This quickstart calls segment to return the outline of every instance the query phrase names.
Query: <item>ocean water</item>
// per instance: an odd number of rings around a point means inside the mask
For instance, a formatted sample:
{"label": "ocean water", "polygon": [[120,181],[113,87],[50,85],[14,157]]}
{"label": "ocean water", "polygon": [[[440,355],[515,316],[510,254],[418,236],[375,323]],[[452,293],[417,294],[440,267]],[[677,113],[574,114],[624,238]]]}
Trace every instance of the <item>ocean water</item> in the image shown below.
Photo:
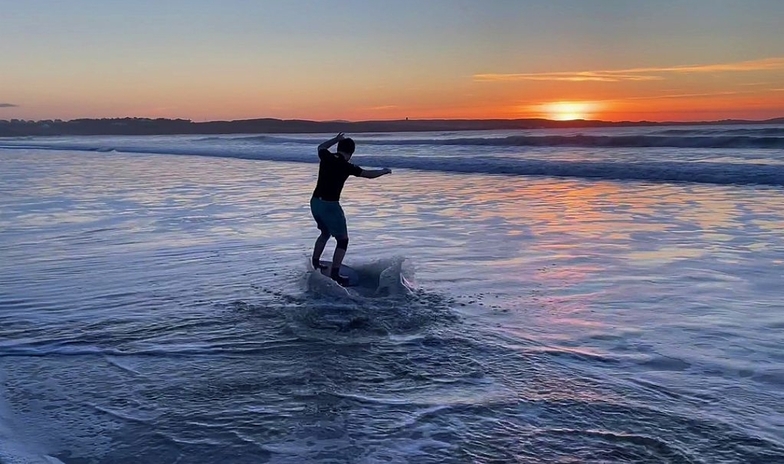
{"label": "ocean water", "polygon": [[309,269],[307,262],[317,232],[307,203],[317,174],[315,145],[333,134],[125,137],[0,138],[0,461],[4,463],[452,463],[521,462],[784,463],[784,128],[779,126],[696,126],[550,131],[357,134],[357,165],[393,168],[394,174],[373,180],[350,178],[343,195],[351,239],[346,263],[360,271],[364,285],[347,291]]}

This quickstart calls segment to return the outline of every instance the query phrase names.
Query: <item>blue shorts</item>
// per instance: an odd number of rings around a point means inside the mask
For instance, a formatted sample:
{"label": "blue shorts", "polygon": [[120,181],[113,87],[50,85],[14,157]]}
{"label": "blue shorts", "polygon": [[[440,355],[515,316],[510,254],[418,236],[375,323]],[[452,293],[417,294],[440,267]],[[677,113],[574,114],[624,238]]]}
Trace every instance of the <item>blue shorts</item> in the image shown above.
{"label": "blue shorts", "polygon": [[310,206],[313,217],[322,233],[338,238],[344,238],[348,236],[346,221],[343,210],[338,201],[326,201],[316,197],[312,197],[310,201]]}

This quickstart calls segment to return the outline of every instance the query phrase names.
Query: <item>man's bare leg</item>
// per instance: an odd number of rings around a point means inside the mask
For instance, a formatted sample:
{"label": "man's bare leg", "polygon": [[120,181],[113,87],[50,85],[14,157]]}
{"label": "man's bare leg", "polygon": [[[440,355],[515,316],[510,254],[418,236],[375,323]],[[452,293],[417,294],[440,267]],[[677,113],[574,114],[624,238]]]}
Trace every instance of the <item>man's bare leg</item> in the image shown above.
{"label": "man's bare leg", "polygon": [[337,242],[332,261],[331,278],[342,285],[347,284],[347,279],[339,275],[339,271],[346,253],[348,242],[348,237],[342,237],[340,238],[336,238]]}
{"label": "man's bare leg", "polygon": [[312,257],[312,264],[315,270],[321,269],[320,261],[321,255],[322,255],[330,235],[322,233],[316,240]]}

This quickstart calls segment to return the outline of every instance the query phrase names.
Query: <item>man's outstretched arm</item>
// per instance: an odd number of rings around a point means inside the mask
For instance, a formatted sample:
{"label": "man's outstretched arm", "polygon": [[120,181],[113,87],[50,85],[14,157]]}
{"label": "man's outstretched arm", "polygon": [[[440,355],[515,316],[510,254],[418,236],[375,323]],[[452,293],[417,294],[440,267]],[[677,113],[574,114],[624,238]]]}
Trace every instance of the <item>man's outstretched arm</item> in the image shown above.
{"label": "man's outstretched arm", "polygon": [[322,150],[323,149],[328,149],[337,143],[345,138],[343,132],[341,132],[331,139],[322,143],[318,146],[318,151]]}
{"label": "man's outstretched arm", "polygon": [[377,170],[367,170],[363,169],[359,177],[371,179],[377,178],[387,174],[391,174],[392,171],[388,168]]}

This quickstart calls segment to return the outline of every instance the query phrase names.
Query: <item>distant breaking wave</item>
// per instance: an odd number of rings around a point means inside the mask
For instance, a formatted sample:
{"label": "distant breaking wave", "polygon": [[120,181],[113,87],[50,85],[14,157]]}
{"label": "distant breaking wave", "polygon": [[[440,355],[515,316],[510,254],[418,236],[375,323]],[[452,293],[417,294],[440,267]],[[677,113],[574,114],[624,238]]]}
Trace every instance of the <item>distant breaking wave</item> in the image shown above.
{"label": "distant breaking wave", "polygon": [[674,136],[706,135],[742,136],[765,137],[784,137],[784,128],[780,127],[767,127],[765,128],[720,128],[722,129],[714,128],[678,129],[670,129],[653,132],[652,134]]}
{"label": "distant breaking wave", "polygon": [[[365,166],[384,166],[392,168],[428,171],[519,176],[538,176],[622,181],[627,180],[654,182],[684,182],[726,185],[757,185],[784,186],[784,166],[775,164],[747,163],[664,161],[655,162],[568,161],[516,158],[483,155],[479,156],[463,155],[446,158],[431,156],[392,156],[362,155],[360,163]],[[146,154],[207,156],[283,162],[316,163],[318,159],[311,150],[279,150],[273,145],[245,147],[228,144],[222,147],[208,146],[188,146],[168,145],[164,146],[118,145],[114,146],[84,143],[32,143],[20,140],[15,143],[0,143],[0,149],[30,149],[63,151],[118,152]],[[496,139],[462,139],[440,140],[439,143],[480,143],[484,141],[495,140],[505,143],[533,138],[516,136]],[[367,141],[379,145],[387,141]],[[395,141],[398,145],[408,141]],[[605,140],[599,136],[592,139]],[[608,137],[615,140],[619,137]]]}
{"label": "distant breaking wave", "polygon": [[[379,139],[374,133],[374,139],[361,141],[363,145],[389,146],[391,145],[410,146],[418,145],[488,147],[573,147],[596,148],[705,148],[728,149],[784,149],[784,128],[771,128],[769,129],[738,129],[729,131],[669,130],[662,131],[655,135],[557,135],[536,136],[532,135],[517,135],[504,137],[424,138],[390,139]],[[230,140],[250,142],[303,143],[313,143],[313,139],[263,135],[234,137]],[[202,142],[227,141],[225,137],[208,137],[197,140]]]}
{"label": "distant breaking wave", "polygon": [[590,135],[574,135],[568,136],[551,135],[547,136],[512,136],[500,138],[464,138],[442,139],[375,140],[363,141],[363,144],[374,145],[448,145],[512,147],[575,147],[598,148],[658,148],[662,147],[683,148],[724,148],[747,149],[751,148],[768,149],[784,149],[784,137],[767,136],[763,137],[740,135],[700,136],[666,136],[644,135],[614,136]]}

